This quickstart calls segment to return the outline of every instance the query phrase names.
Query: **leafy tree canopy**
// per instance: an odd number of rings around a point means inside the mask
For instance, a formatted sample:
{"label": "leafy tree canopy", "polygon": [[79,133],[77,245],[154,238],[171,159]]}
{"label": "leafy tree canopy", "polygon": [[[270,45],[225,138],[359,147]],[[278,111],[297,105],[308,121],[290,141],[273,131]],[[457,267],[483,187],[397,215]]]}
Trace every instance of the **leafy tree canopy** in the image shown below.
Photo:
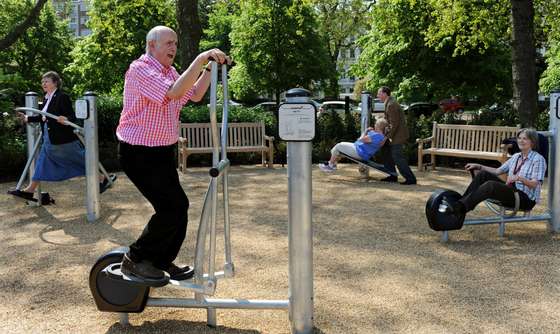
{"label": "leafy tree canopy", "polygon": [[[399,98],[408,102],[423,100],[435,100],[453,95],[457,95],[467,98],[476,98],[482,103],[511,97],[511,61],[509,45],[495,37],[486,39],[478,38],[470,39],[459,34],[436,30],[436,26],[446,24],[446,20],[437,17],[439,12],[447,7],[431,0],[380,0],[372,9],[371,30],[358,41],[362,49],[358,63],[352,69],[357,76],[366,78],[367,89],[375,90],[382,85],[390,86],[399,93]],[[456,25],[466,24],[466,19],[457,19]]]}
{"label": "leafy tree canopy", "polygon": [[232,29],[233,22],[236,16],[239,14],[240,6],[238,2],[233,2],[226,0],[218,0],[212,5],[212,10],[208,15],[208,25],[206,29],[204,29],[204,36],[200,44],[201,51],[207,50],[213,48],[219,48],[227,54],[229,54],[231,50],[231,44],[229,36]]}
{"label": "leafy tree canopy", "polygon": [[536,15],[540,19],[538,22],[541,28],[544,41],[543,46],[546,50],[545,56],[546,58],[546,69],[540,78],[539,87],[541,92],[546,94],[551,92],[554,89],[560,88],[560,20],[557,19],[560,17],[560,0],[539,0],[536,5],[536,11],[542,13],[540,16]]}
{"label": "leafy tree canopy", "polygon": [[328,84],[324,87],[327,96],[338,96],[338,81],[339,73],[345,70],[344,59],[338,60],[339,53],[346,48],[354,48],[356,38],[368,30],[369,24],[369,11],[376,1],[360,0],[311,0],[318,14],[318,23],[319,31],[326,41],[329,58],[329,64],[331,68],[328,73],[330,74]]}
{"label": "leafy tree canopy", "polygon": [[175,19],[174,4],[172,0],[125,0],[121,1],[107,0],[93,0],[90,12],[90,19],[89,24],[92,34],[79,41],[72,53],[74,61],[66,68],[72,76],[79,92],[90,90],[103,93],[122,94],[125,73],[130,63],[145,52],[145,38],[148,31],[155,26],[160,25],[174,26]]}
{"label": "leafy tree canopy", "polygon": [[313,9],[307,1],[299,0],[245,0],[240,3],[240,15],[234,20],[233,29],[230,35],[232,44],[232,55],[237,63],[243,65],[234,67],[231,72],[231,87],[235,94],[247,88],[240,86],[249,83],[250,89],[262,94],[272,93],[278,100],[282,91],[298,86],[311,88],[313,82],[326,78],[327,62],[327,52],[324,42],[317,31],[317,23]]}
{"label": "leafy tree canopy", "polygon": [[[47,0],[38,0],[35,4],[26,14],[25,18],[20,22],[15,22],[9,26],[10,28],[0,34],[0,50],[9,48],[12,44],[16,42],[30,27],[36,25],[38,16],[39,16],[41,11]],[[24,5],[29,4],[28,0]],[[18,18],[22,15],[17,15]]]}
{"label": "leafy tree canopy", "polygon": [[452,0],[428,0],[428,5],[431,9],[427,29],[423,33],[428,46],[433,47],[437,50],[452,45],[453,49],[453,56],[462,55],[476,51],[482,54],[497,44],[506,46],[509,42],[510,26],[509,13],[510,9],[509,0],[456,1]]}
{"label": "leafy tree canopy", "polygon": [[[73,46],[73,38],[66,21],[60,20],[49,1],[42,9],[35,25],[27,29],[10,48],[0,51],[0,71],[19,79],[4,83],[3,88],[8,87],[20,94],[29,90],[40,92],[40,81],[42,73],[51,70],[63,73],[64,66],[70,62],[70,52]],[[20,21],[33,5],[32,1],[10,0],[2,0],[0,4],[0,35],[10,29],[14,23]]]}

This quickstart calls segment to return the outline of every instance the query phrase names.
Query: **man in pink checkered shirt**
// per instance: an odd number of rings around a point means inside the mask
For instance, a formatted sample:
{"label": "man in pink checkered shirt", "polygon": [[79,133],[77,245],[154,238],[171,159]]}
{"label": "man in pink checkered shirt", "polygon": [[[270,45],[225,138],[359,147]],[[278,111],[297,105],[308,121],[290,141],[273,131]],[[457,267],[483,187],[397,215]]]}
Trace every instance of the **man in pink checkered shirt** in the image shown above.
{"label": "man in pink checkered shirt", "polygon": [[180,267],[173,263],[180,249],[186,235],[189,201],[180,184],[174,161],[174,151],[178,136],[178,126],[180,109],[190,100],[199,102],[204,96],[209,85],[211,74],[207,63],[212,59],[220,63],[229,62],[228,57],[218,49],[209,50],[198,55],[185,72],[179,75],[172,65],[177,51],[177,35],[172,29],[159,25],[149,31],[146,38],[146,53],[132,63],[125,76],[123,109],[116,132],[119,140],[119,160],[125,173],[143,195],[152,205],[155,211],[138,240],[131,244],[128,252],[123,258],[121,272],[148,285],[156,286],[165,280],[165,270],[173,280],[184,280],[192,277],[194,273],[190,266]]}

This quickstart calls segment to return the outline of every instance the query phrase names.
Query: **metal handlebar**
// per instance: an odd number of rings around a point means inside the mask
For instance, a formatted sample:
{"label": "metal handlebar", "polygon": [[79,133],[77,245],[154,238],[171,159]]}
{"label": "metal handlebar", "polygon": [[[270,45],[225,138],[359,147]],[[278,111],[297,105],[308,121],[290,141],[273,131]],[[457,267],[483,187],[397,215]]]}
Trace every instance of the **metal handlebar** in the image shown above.
{"label": "metal handlebar", "polygon": [[[17,111],[28,111],[48,117],[54,119],[58,121],[59,116],[33,108],[27,107],[18,107],[14,109]],[[63,122],[65,123],[64,124],[72,127],[81,132],[83,132],[84,128],[80,126],[67,120]]]}
{"label": "metal handlebar", "polygon": [[[234,267],[231,254],[231,249],[228,196],[228,176],[229,162],[227,156],[228,123],[229,103],[227,77],[227,64],[222,64],[223,110],[222,115],[221,134],[218,128],[217,115],[218,64],[214,61],[210,64],[212,71],[210,94],[210,116],[213,160],[212,158],[212,167],[209,171],[211,178],[204,200],[197,237],[195,253],[195,283],[215,287],[218,276],[215,270],[216,246],[216,216],[218,197],[218,178],[222,177],[222,182],[224,218],[224,251],[225,255],[224,272],[225,277],[233,276]],[[208,274],[204,274],[204,263],[208,259],[206,267]],[[206,244],[207,234],[209,238],[208,250],[206,250]],[[197,298],[202,298],[201,293],[196,293]]]}

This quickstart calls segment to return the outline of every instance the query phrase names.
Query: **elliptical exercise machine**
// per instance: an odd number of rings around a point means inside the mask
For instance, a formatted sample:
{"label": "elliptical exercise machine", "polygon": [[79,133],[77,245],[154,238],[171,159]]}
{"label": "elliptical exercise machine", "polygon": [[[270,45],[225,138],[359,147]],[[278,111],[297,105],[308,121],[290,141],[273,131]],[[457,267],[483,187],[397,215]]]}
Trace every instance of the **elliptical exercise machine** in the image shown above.
{"label": "elliptical exercise machine", "polygon": [[[530,211],[520,211],[518,194],[516,194],[516,205],[512,208],[506,207],[500,202],[493,200],[486,200],[485,204],[497,216],[469,219],[465,219],[465,216],[450,215],[445,213],[445,204],[441,204],[444,198],[450,204],[460,199],[461,195],[453,190],[439,189],[432,193],[426,204],[426,215],[429,226],[434,230],[442,232],[441,240],[446,243],[449,238],[449,231],[461,229],[465,225],[475,225],[498,224],[498,233],[500,237],[504,236],[506,223],[523,223],[543,221],[547,222],[549,232],[560,232],[560,169],[555,167],[560,165],[560,154],[558,150],[560,146],[560,137],[559,133],[560,127],[560,89],[550,93],[550,118],[548,131],[539,131],[539,135],[549,139],[548,169],[548,199],[546,212],[539,215],[532,215]],[[518,215],[519,211],[522,215]]]}
{"label": "elliptical exercise machine", "polygon": [[[113,183],[115,179],[114,175],[109,175],[103,166],[99,161],[96,100],[96,94],[92,92],[86,92],[83,98],[75,101],[75,112],[76,118],[85,120],[83,127],[67,120],[63,123],[73,128],[75,134],[84,146],[85,150],[86,192],[86,201],[87,217],[88,221],[92,222],[98,219],[100,215],[99,192],[99,180],[98,176],[100,172],[105,176],[108,182],[108,187],[112,187]],[[41,144],[42,139],[40,135],[40,131],[37,125],[27,123],[27,131],[28,159],[16,186],[16,190],[20,190],[26,176],[29,175],[30,182],[33,171],[33,165]],[[29,116],[36,114],[57,120],[58,116],[38,109],[37,93],[33,92],[27,92],[25,99],[25,107],[19,107],[14,110],[24,112]],[[40,187],[36,190],[40,195],[37,197],[41,200],[33,201],[38,205],[45,205],[55,202],[47,193],[41,192]]]}
{"label": "elliptical exercise machine", "polygon": [[[146,306],[151,307],[205,308],[207,312],[207,324],[213,327],[217,326],[216,309],[289,309],[293,333],[311,333],[313,329],[312,319],[313,315],[311,200],[311,155],[310,142],[295,144],[308,144],[309,148],[304,153],[308,155],[304,158],[292,147],[289,157],[294,160],[288,171],[290,206],[289,226],[290,268],[290,285],[289,300],[216,299],[211,297],[216,290],[218,279],[233,277],[235,272],[231,252],[228,194],[228,170],[231,162],[227,159],[228,121],[228,105],[227,65],[223,64],[221,68],[223,92],[223,106],[221,136],[218,135],[218,127],[216,112],[218,76],[218,63],[212,62],[212,73],[210,99],[210,117],[212,132],[213,154],[213,167],[209,170],[210,180],[203,204],[196,244],[194,266],[195,273],[192,279],[179,281],[164,279],[160,285],[187,289],[194,293],[194,298],[155,298],[149,297],[151,287],[133,280],[120,272],[120,264],[124,255],[128,250],[125,246],[110,251],[100,257],[90,271],[89,285],[96,304],[100,311],[121,313],[121,324],[128,324],[128,313],[138,313],[143,311]],[[222,271],[216,271],[216,224],[218,197],[218,181],[221,177],[222,182],[224,221],[225,262]],[[313,134],[314,136],[315,113],[313,111]]]}
{"label": "elliptical exercise machine", "polygon": [[[373,169],[386,175],[389,176],[397,177],[397,174],[388,170],[383,164],[370,160],[366,161],[352,157],[340,151],[341,156],[358,164],[359,166],[358,170],[362,178],[369,181],[369,170]],[[360,131],[363,135],[370,126],[371,111],[372,101],[372,97],[371,93],[366,91],[362,91],[361,96]]]}

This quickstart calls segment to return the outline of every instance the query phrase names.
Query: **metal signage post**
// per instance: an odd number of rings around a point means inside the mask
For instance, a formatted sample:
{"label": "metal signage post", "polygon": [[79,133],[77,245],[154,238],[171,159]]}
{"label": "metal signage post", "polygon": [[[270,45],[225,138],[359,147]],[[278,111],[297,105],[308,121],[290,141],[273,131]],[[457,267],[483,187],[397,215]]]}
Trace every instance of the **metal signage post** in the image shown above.
{"label": "metal signage post", "polygon": [[282,104],[279,109],[278,116],[279,137],[287,142],[288,198],[289,216],[288,220],[289,254],[289,311],[292,328],[292,333],[301,334],[313,333],[313,248],[312,213],[312,183],[311,172],[312,140],[315,134],[315,108],[310,102],[310,94],[308,90],[296,88],[289,90],[286,94],[287,103]]}

